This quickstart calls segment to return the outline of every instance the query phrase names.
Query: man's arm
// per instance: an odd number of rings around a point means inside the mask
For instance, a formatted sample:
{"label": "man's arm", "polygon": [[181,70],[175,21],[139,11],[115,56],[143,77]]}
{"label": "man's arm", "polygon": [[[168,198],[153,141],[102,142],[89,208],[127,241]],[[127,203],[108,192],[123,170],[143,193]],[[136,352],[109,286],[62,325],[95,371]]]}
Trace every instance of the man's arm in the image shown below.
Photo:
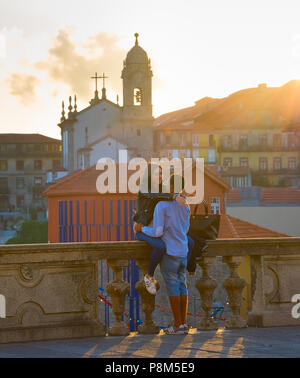
{"label": "man's arm", "polygon": [[165,223],[164,214],[164,210],[162,206],[158,203],[155,208],[154,214],[153,217],[153,227],[142,226],[141,231],[149,236],[155,237],[159,237],[162,236],[164,229],[164,221]]}

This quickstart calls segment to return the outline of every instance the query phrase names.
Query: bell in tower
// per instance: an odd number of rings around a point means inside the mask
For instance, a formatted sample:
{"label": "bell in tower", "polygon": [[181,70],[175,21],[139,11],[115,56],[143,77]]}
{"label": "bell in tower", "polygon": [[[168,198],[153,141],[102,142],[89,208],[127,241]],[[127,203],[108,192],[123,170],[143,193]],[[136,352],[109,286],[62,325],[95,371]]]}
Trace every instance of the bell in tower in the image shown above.
{"label": "bell in tower", "polygon": [[139,46],[138,41],[138,35],[136,32],[135,37],[135,46],[129,51],[125,60],[122,72],[123,86],[123,116],[125,119],[148,120],[152,119],[152,77],[153,75],[147,54],[144,49]]}

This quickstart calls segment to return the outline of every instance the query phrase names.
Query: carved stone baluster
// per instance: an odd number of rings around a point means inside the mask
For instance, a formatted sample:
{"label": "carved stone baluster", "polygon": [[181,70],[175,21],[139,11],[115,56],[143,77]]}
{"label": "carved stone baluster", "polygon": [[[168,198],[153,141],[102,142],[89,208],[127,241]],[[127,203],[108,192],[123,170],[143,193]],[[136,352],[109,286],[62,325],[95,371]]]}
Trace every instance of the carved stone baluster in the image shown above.
{"label": "carved stone baluster", "polygon": [[115,272],[115,279],[107,285],[106,289],[110,296],[112,300],[112,308],[116,318],[115,322],[109,329],[109,334],[115,336],[119,335],[124,336],[128,335],[130,332],[129,328],[123,320],[122,322],[122,316],[124,312],[125,308],[125,298],[129,291],[130,286],[128,282],[124,281],[122,278],[122,269],[128,266],[128,260],[108,260],[107,263],[110,268]]}
{"label": "carved stone baluster", "polygon": [[[145,315],[144,323],[138,326],[138,332],[142,334],[156,334],[160,332],[160,327],[154,322],[152,318],[152,314],[155,308],[155,300],[156,296],[149,293],[146,289],[143,279],[136,283],[135,288],[139,293],[141,297],[142,305],[142,309]],[[137,260],[137,263],[141,268],[144,274],[148,273],[147,272],[148,264],[148,260]],[[159,290],[160,286],[159,282],[155,280],[156,290]]]}
{"label": "carved stone baluster", "polygon": [[215,262],[216,258],[214,257],[203,257],[197,262],[202,269],[202,277],[197,280],[195,285],[200,294],[201,299],[202,303],[202,307],[205,313],[204,317],[197,323],[197,328],[201,330],[208,330],[217,329],[218,325],[216,321],[210,317],[211,309],[213,305],[213,295],[214,291],[217,286],[216,280],[209,276],[208,271],[210,266]]}
{"label": "carved stone baluster", "polygon": [[246,285],[246,281],[239,276],[237,270],[240,264],[244,261],[244,257],[238,256],[227,256],[223,257],[223,261],[229,266],[230,271],[230,275],[223,282],[223,286],[226,290],[228,295],[229,301],[229,305],[232,310],[232,317],[224,323],[227,328],[242,328],[247,327],[247,323],[240,315],[240,308],[242,300],[242,293],[243,289]]}

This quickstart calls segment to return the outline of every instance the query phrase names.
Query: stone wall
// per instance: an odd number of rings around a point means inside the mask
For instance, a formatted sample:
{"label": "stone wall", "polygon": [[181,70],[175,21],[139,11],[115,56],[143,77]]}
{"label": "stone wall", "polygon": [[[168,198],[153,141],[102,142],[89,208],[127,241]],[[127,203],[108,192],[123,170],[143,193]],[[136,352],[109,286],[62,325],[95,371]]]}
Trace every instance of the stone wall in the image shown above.
{"label": "stone wall", "polygon": [[[97,297],[99,280],[98,260],[106,260],[116,276],[105,286],[112,299],[114,317],[112,326],[108,332],[112,335],[125,335],[129,333],[128,325],[120,319],[125,310],[125,298],[129,291],[129,284],[123,281],[122,270],[128,263],[128,259],[135,259],[143,271],[146,271],[150,250],[145,244],[137,241],[122,242],[78,243],[63,243],[24,245],[8,245],[0,246],[0,294],[6,298],[6,318],[0,318],[0,343],[81,337],[102,336],[106,334],[104,325],[100,318],[102,307]],[[243,297],[242,292],[246,286],[246,281],[239,276],[238,267],[248,259],[251,265],[250,300],[248,324],[254,326],[277,326],[300,325],[300,318],[293,317],[291,313],[293,307],[292,296],[300,293],[300,238],[275,238],[273,239],[243,239],[217,240],[209,243],[208,250],[198,262],[200,266],[196,277],[189,277],[189,289],[190,297],[201,297],[203,302],[198,301],[197,311],[205,314],[196,324],[199,329],[214,329],[220,325],[211,321],[209,315],[216,301],[226,305],[226,321],[223,325],[230,328],[239,328],[247,326],[247,322],[239,316]],[[147,293],[141,280],[136,286],[140,294],[143,324],[138,331],[142,333],[157,333],[159,329],[151,317],[154,311],[154,320],[160,326],[166,326],[171,320],[171,313],[155,309],[155,303],[168,306],[168,301],[162,278],[158,269],[155,275],[161,287],[156,298]],[[193,301],[190,301],[190,311],[193,312]]]}

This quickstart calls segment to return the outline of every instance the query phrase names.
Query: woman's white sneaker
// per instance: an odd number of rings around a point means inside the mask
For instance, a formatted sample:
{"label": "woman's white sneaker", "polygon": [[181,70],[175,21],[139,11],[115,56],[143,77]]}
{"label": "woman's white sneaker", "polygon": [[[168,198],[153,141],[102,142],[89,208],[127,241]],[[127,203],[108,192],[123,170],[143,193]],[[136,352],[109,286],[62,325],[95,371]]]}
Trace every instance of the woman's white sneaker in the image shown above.
{"label": "woman's white sneaker", "polygon": [[144,279],[145,286],[147,290],[150,294],[155,295],[156,293],[156,288],[154,280],[154,278],[146,275],[145,274]]}

